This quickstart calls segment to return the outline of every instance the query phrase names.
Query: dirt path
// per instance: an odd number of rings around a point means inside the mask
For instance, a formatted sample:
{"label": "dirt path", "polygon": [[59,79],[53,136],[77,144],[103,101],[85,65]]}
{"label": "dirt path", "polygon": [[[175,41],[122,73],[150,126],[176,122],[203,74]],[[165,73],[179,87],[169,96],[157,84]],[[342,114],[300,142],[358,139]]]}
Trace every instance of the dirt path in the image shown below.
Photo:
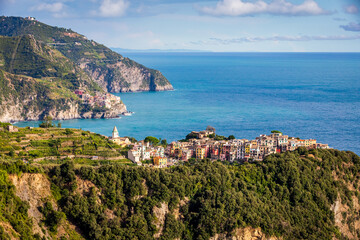
{"label": "dirt path", "polygon": [[18,47],[22,38],[22,36],[20,36],[17,42],[14,50],[12,56],[10,63],[9,70],[10,73],[13,73],[13,67],[15,59],[17,53]]}
{"label": "dirt path", "polygon": [[[44,157],[33,159],[34,162],[38,162],[46,159],[53,160],[62,159],[71,158],[69,159],[78,158],[85,158],[92,159],[93,157],[94,156],[84,155],[68,155],[66,156],[54,156]],[[126,159],[126,158],[122,156],[114,157],[101,157],[99,156],[96,160],[119,160]]]}

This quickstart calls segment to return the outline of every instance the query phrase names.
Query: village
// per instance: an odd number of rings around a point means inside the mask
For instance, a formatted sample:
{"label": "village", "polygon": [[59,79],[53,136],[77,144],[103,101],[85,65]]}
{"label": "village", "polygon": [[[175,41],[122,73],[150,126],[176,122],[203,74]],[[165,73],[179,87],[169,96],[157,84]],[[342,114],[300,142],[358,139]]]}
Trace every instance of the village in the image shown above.
{"label": "village", "polygon": [[231,135],[227,138],[216,135],[214,128],[209,126],[205,131],[194,131],[187,135],[186,139],[180,141],[172,142],[164,146],[160,145],[154,145],[149,142],[144,141],[132,142],[126,137],[120,137],[117,129],[115,126],[110,140],[123,147],[128,147],[128,159],[138,165],[150,164],[152,166],[159,168],[171,166],[180,162],[187,161],[192,158],[197,159],[206,159],[226,161],[230,162],[241,161],[260,161],[270,154],[281,153],[288,151],[293,151],[300,147],[304,147],[308,149],[327,149],[330,147],[326,144],[319,143],[314,139],[303,139],[287,136],[278,131],[272,131],[270,135],[261,135],[253,140],[243,139],[237,139]]}
{"label": "village", "polygon": [[98,107],[111,108],[114,104],[118,104],[121,103],[121,98],[112,94],[96,92],[95,96],[93,96],[87,93],[83,90],[75,90],[74,93],[80,97],[83,103],[83,104],[88,105],[92,107]]}

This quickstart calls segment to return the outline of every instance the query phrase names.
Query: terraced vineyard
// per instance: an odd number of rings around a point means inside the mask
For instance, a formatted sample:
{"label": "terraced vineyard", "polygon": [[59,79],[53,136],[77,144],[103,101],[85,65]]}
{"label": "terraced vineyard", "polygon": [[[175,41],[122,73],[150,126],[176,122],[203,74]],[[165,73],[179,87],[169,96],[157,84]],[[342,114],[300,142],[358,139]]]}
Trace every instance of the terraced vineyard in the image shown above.
{"label": "terraced vineyard", "polygon": [[83,165],[84,164],[94,166],[112,163],[131,164],[131,162],[120,153],[121,147],[111,142],[104,136],[86,131],[75,129],[49,128],[15,128],[16,133],[7,129],[10,124],[0,123],[0,159],[8,161],[16,161],[21,160],[25,162],[35,163],[47,165],[56,165],[61,164],[72,158],[75,164]]}

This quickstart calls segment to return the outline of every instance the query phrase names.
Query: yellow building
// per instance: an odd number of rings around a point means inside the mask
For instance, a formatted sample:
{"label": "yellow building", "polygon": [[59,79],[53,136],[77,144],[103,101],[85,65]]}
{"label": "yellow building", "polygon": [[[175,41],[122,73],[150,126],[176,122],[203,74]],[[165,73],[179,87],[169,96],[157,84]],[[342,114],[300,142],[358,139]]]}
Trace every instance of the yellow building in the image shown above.
{"label": "yellow building", "polygon": [[305,147],[313,147],[311,146],[316,145],[316,140],[314,139],[307,139],[309,140],[305,140]]}
{"label": "yellow building", "polygon": [[250,154],[250,145],[246,145],[245,148],[245,152],[246,154]]}
{"label": "yellow building", "polygon": [[153,160],[154,166],[163,167],[167,166],[167,158],[165,157],[154,157]]}
{"label": "yellow building", "polygon": [[204,159],[205,157],[205,148],[201,147],[197,147],[199,148],[196,148],[196,158],[199,159]]}

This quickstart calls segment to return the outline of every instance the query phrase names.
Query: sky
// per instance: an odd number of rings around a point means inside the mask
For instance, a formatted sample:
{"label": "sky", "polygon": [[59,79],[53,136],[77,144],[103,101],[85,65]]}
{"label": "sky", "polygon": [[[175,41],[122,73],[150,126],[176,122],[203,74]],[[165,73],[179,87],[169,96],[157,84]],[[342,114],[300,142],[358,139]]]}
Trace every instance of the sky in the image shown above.
{"label": "sky", "polygon": [[109,47],[128,49],[182,49],[224,52],[360,52],[360,0],[0,0],[0,15],[11,16],[33,16],[38,20],[47,24],[71,29]]}

